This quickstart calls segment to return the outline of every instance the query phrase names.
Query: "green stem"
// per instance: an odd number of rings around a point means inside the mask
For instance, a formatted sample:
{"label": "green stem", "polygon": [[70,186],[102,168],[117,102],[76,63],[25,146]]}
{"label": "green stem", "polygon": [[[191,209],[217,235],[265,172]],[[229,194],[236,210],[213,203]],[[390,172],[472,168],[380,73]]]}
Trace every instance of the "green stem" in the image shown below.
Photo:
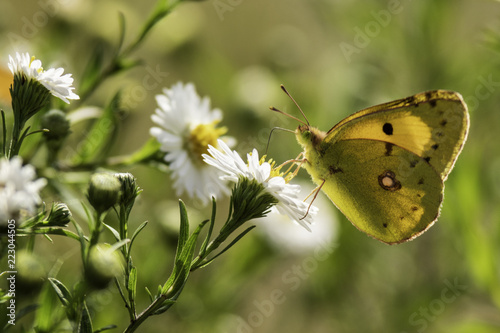
{"label": "green stem", "polygon": [[163,304],[166,299],[167,301],[167,295],[162,295],[159,297],[153,302],[140,314],[139,314],[135,320],[131,322],[124,332],[124,333],[128,333],[135,332],[135,331],[149,316],[153,315],[156,310]]}
{"label": "green stem", "polygon": [[96,216],[95,223],[94,227],[92,231],[89,243],[89,249],[91,248],[98,243],[98,239],[101,232],[102,226],[101,219],[103,215],[99,212],[96,212]]}

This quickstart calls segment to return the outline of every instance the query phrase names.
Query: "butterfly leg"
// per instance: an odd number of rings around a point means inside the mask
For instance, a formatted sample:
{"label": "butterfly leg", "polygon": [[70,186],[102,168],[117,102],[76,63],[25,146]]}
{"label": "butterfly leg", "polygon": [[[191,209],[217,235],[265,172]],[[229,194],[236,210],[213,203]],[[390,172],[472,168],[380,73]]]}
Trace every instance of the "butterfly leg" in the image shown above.
{"label": "butterfly leg", "polygon": [[305,215],[301,218],[299,219],[301,220],[305,218],[308,214],[311,207],[317,196],[324,184],[325,184],[326,180],[322,180],[324,181],[314,189],[304,200],[305,202],[314,192],[314,196],[310,204],[309,205]]}

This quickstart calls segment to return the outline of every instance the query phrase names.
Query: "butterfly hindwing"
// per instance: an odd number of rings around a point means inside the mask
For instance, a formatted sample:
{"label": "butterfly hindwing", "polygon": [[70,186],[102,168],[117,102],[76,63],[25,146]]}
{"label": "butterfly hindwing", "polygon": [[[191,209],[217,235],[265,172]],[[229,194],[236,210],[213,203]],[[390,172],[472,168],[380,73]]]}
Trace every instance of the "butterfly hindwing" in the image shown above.
{"label": "butterfly hindwing", "polygon": [[371,236],[388,244],[399,243],[414,238],[431,226],[438,216],[440,205],[442,201],[443,183],[439,175],[428,162],[412,153],[395,145],[374,140],[354,139],[340,141],[323,151],[321,159],[317,159],[319,165],[311,165],[315,171],[310,172],[313,178],[326,179],[322,189],[332,201],[357,228]]}

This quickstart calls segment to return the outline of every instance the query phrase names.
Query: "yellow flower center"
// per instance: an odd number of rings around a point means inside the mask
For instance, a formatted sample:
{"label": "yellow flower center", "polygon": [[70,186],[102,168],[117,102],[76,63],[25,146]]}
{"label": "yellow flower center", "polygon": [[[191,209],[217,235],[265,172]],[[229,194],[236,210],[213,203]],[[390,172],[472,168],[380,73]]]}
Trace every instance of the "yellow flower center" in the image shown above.
{"label": "yellow flower center", "polygon": [[187,143],[187,149],[191,154],[193,161],[198,161],[202,165],[204,165],[203,161],[202,154],[206,154],[208,149],[208,145],[213,145],[211,146],[217,147],[217,140],[220,136],[224,135],[227,131],[227,127],[222,127],[216,128],[218,121],[213,122],[208,124],[201,124],[194,128],[191,132],[188,138]]}

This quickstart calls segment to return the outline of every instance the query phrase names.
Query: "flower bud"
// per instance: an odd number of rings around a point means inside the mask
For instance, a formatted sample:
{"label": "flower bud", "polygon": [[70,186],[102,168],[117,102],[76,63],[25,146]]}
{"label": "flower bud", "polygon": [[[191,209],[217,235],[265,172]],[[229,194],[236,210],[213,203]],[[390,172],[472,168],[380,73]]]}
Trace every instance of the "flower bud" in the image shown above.
{"label": "flower bud", "polygon": [[34,254],[24,250],[21,250],[16,253],[17,286],[16,290],[20,291],[27,294],[31,292],[35,292],[39,291],[46,277],[46,273],[45,268],[39,258],[34,255]]}
{"label": "flower bud", "polygon": [[103,289],[116,277],[123,273],[123,260],[119,252],[114,249],[108,244],[101,243],[91,247],[88,258],[88,262],[85,273],[87,279],[92,286],[99,289]]}
{"label": "flower bud", "polygon": [[119,203],[128,206],[133,205],[134,201],[138,194],[142,191],[136,184],[136,179],[132,174],[128,173],[118,173],[114,176],[121,182],[121,194],[120,198]]}
{"label": "flower bud", "polygon": [[42,128],[50,130],[48,132],[44,132],[44,137],[49,141],[61,141],[67,137],[70,132],[70,124],[64,112],[54,109],[48,112],[41,118],[41,122]]}
{"label": "flower bud", "polygon": [[118,202],[121,186],[120,182],[114,175],[105,173],[96,173],[91,176],[89,184],[87,197],[90,203],[93,207],[98,213],[102,213],[108,210]]}
{"label": "flower bud", "polygon": [[51,210],[47,219],[45,222],[46,225],[55,226],[66,226],[70,221],[72,216],[70,211],[66,204],[62,203],[54,203],[52,206]]}

